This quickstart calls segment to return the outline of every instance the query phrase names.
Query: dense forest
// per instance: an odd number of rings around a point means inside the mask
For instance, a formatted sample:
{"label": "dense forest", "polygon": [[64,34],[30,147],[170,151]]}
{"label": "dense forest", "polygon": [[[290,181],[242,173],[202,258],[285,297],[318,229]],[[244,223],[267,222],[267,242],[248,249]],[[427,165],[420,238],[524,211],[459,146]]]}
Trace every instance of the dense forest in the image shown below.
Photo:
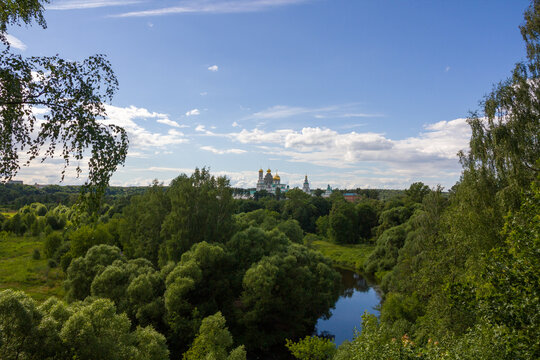
{"label": "dense forest", "polygon": [[[374,190],[359,191],[362,197],[352,204],[337,190],[329,199],[294,189],[278,197],[260,193],[253,199],[234,199],[228,178],[212,176],[207,168],[196,169],[192,175],[181,174],[166,186],[157,182],[147,188],[110,188],[102,197],[98,207],[85,205],[86,194],[69,187],[36,189],[29,186],[1,185],[0,248],[32,237],[43,246],[32,253],[35,259],[46,258],[48,269],[57,269],[63,278],[63,296],[37,300],[25,292],[8,285],[0,294],[0,359],[289,359],[540,359],[540,114],[540,0],[533,1],[520,28],[526,45],[526,61],[517,64],[510,78],[496,85],[482,102],[482,109],[468,118],[472,132],[469,150],[458,154],[462,167],[461,179],[450,189],[431,188],[417,181],[406,190],[384,197]],[[383,294],[380,317],[366,313],[353,340],[337,346],[330,339],[312,335],[317,319],[328,316],[340,293],[340,278],[331,259],[312,245],[320,240],[338,245],[365,244],[372,250],[366,260],[352,265],[359,271],[378,280]]]}

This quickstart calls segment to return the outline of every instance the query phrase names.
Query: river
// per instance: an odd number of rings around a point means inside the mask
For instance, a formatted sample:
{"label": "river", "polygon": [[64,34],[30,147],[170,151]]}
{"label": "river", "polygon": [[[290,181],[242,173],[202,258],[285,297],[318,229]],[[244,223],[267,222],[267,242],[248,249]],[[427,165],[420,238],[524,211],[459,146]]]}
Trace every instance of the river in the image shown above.
{"label": "river", "polygon": [[339,345],[345,340],[352,340],[355,327],[360,331],[361,317],[365,310],[378,316],[379,312],[376,308],[380,302],[380,297],[373,287],[360,275],[350,270],[336,269],[342,275],[342,287],[340,297],[336,303],[335,308],[331,311],[332,315],[329,319],[319,319],[316,326],[316,331],[318,335],[333,337],[336,344]]}

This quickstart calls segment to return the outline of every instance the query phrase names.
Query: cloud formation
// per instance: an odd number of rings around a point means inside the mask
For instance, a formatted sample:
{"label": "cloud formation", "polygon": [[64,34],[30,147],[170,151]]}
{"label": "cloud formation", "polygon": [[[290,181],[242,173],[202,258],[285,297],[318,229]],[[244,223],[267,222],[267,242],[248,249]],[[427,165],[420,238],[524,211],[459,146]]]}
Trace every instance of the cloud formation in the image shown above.
{"label": "cloud formation", "polygon": [[240,149],[234,149],[236,148],[231,149],[227,149],[221,150],[223,149],[217,149],[211,146],[202,146],[201,149],[203,150],[212,152],[212,153],[221,155],[226,154],[242,154],[247,152],[247,151]]}
{"label": "cloud formation", "polygon": [[139,3],[144,2],[141,0],[59,0],[54,2],[50,5],[46,6],[46,10],[70,10],[87,9],[105,7],[119,6],[130,5]]}
{"label": "cloud formation", "polygon": [[424,131],[417,136],[399,140],[390,139],[383,134],[368,132],[362,133],[354,132],[339,133],[333,129],[314,127],[306,127],[298,131],[290,129],[282,129],[271,131],[265,131],[257,128],[250,130],[243,129],[242,131],[224,135],[236,142],[261,146],[262,151],[281,156],[290,161],[307,163],[338,168],[352,168],[362,162],[382,162],[395,168],[417,166],[424,164],[429,164],[428,168],[437,162],[446,162],[457,163],[457,151],[468,148],[468,141],[470,137],[470,130],[465,118],[449,121],[443,121],[425,126]]}
{"label": "cloud formation", "polygon": [[211,65],[213,66],[209,66],[208,69],[208,70],[213,72],[217,72],[219,69],[218,65]]}
{"label": "cloud formation", "polygon": [[220,0],[212,0],[208,1],[192,0],[181,1],[179,5],[175,6],[158,8],[139,11],[128,12],[115,15],[112,17],[136,17],[159,16],[175,14],[200,13],[216,14],[239,13],[244,13],[265,11],[277,7],[304,3],[310,0]]}
{"label": "cloud formation", "polygon": [[169,125],[176,122],[170,120],[166,114],[151,112],[146,109],[133,106],[127,107],[118,107],[110,105],[106,105],[107,119],[103,121],[106,124],[114,124],[122,127],[127,131],[130,141],[130,149],[138,149],[159,148],[171,145],[189,142],[183,133],[177,130],[173,129],[168,130],[166,134],[149,131],[141,125],[136,122],[141,120],[154,119],[158,122],[165,123]]}
{"label": "cloud formation", "polygon": [[323,107],[302,107],[296,106],[276,105],[261,111],[256,112],[246,118],[251,119],[258,119],[262,120],[269,119],[280,119],[301,116],[308,116],[321,119],[324,118],[368,118],[381,117],[384,115],[378,114],[373,114],[354,111],[355,104],[345,104],[343,105],[335,105]]}
{"label": "cloud formation", "polygon": [[155,121],[158,123],[159,123],[173,127],[179,128],[188,127],[187,125],[181,125],[175,121],[171,120],[167,118],[161,118]]}
{"label": "cloud formation", "polygon": [[5,36],[10,46],[16,49],[23,51],[25,51],[27,48],[26,44],[25,44],[19,39],[12,35],[8,34],[5,35]]}
{"label": "cloud formation", "polygon": [[186,116],[193,116],[201,114],[199,110],[195,108],[195,109],[190,110],[185,113]]}

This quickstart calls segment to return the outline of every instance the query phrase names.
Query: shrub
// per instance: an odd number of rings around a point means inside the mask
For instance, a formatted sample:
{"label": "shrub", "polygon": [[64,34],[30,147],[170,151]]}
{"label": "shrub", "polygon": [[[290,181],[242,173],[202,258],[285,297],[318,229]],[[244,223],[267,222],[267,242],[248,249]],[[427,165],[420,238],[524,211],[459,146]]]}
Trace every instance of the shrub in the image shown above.
{"label": "shrub", "polygon": [[38,249],[34,249],[32,256],[33,259],[35,260],[39,260],[41,257],[40,251]]}
{"label": "shrub", "polygon": [[48,260],[48,267],[51,268],[56,268],[58,266],[57,262],[53,259],[52,258]]}
{"label": "shrub", "polygon": [[48,234],[45,240],[44,247],[44,252],[46,257],[49,258],[53,257],[53,256],[62,243],[62,237],[57,233],[52,233]]}

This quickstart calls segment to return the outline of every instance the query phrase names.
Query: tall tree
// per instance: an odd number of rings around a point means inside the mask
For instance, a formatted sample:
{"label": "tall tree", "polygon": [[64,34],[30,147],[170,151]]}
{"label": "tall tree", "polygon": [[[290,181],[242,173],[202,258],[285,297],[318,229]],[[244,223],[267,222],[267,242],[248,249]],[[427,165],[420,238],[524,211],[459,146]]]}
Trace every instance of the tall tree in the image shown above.
{"label": "tall tree", "polygon": [[212,177],[208,169],[195,169],[194,173],[189,177],[183,174],[173,180],[167,193],[171,203],[171,212],[164,218],[161,235],[166,239],[165,249],[160,256],[162,261],[171,260],[178,261],[183,252],[187,251],[193,244],[204,241],[209,242],[224,242],[229,240],[232,232],[232,225],[233,201],[228,179],[224,177]]}

